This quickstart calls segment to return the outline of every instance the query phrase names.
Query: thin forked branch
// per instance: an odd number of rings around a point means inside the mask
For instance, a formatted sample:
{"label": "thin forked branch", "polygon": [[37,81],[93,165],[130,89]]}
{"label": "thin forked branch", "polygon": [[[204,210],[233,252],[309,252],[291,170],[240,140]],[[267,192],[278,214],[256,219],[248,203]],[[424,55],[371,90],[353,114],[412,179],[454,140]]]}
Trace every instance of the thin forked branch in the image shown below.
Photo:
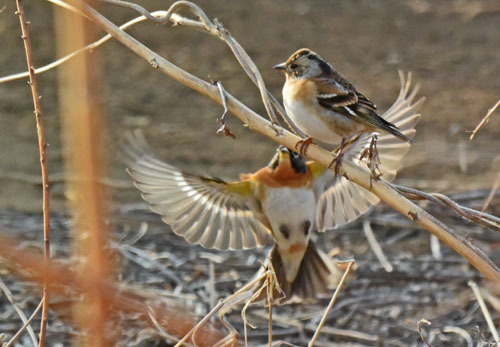
{"label": "thin forked branch", "polygon": [[[219,38],[227,44],[240,64],[251,80],[259,89],[266,111],[273,125],[278,122],[277,118],[274,112],[273,107],[280,115],[295,133],[305,138],[305,134],[299,129],[287,115],[285,110],[272,94],[266,89],[264,81],[258,69],[253,61],[240,44],[233,38],[228,30],[224,28],[220,22],[216,19],[212,22],[200,7],[188,1],[179,1],[173,4],[162,18],[154,16],[142,7],[136,4],[119,0],[100,0],[104,2],[121,6],[132,9],[155,22],[164,24],[169,21],[175,26],[183,25],[193,27],[211,34]],[[199,21],[186,18],[174,12],[183,7],[188,8],[192,13],[198,17]]]}
{"label": "thin forked branch", "polygon": [[445,195],[437,193],[427,193],[414,189],[402,186],[393,185],[394,188],[411,200],[426,200],[448,207],[460,216],[476,224],[481,225],[492,230],[500,232],[500,218],[481,211],[479,211],[460,205]]}

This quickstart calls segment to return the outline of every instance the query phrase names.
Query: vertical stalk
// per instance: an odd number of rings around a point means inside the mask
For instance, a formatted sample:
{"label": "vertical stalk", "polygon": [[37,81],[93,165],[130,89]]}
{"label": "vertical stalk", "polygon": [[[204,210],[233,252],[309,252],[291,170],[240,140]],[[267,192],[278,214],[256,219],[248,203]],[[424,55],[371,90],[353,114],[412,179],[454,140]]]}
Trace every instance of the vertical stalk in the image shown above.
{"label": "vertical stalk", "polygon": [[[49,192],[49,187],[48,170],[46,160],[46,145],[44,129],[42,117],[42,110],[36,75],[32,55],[31,45],[28,28],[28,24],[22,4],[21,0],[16,0],[17,9],[16,13],[19,17],[26,57],[29,74],[29,83],[31,89],[33,100],[37,131],[42,180],[43,204],[43,215],[44,259],[47,264],[50,259],[50,215]],[[48,318],[49,301],[49,293],[48,286],[49,284],[46,279],[44,282],[42,304],[42,313],[40,331],[40,337],[39,346],[45,346],[46,334],[46,326]]]}
{"label": "vertical stalk", "polygon": [[[98,106],[100,81],[98,55],[95,53],[78,55],[60,70],[59,79],[59,94],[66,172],[71,177],[79,177],[76,181],[67,185],[67,194],[70,198],[72,211],[76,221],[73,235],[74,251],[80,261],[79,271],[81,275],[83,295],[82,302],[74,305],[74,317],[77,324],[86,335],[74,344],[85,346],[101,347],[114,345],[107,325],[110,320],[109,301],[104,293],[103,284],[109,282],[112,272],[107,244],[108,230],[105,221],[107,205],[107,195],[103,186],[98,183],[103,174],[104,162],[102,140],[105,136],[105,127],[101,119],[102,115]],[[57,47],[60,54],[77,50],[92,41],[92,26],[86,19],[58,8],[55,14]],[[80,10],[81,2],[73,5]]]}

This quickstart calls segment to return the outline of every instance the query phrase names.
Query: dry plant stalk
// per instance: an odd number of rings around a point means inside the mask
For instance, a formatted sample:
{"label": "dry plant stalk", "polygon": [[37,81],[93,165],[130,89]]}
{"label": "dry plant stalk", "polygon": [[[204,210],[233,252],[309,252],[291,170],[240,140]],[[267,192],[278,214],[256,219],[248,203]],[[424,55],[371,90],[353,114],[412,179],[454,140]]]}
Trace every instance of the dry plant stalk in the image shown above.
{"label": "dry plant stalk", "polygon": [[327,317],[335,302],[346,279],[350,272],[352,267],[355,263],[355,260],[345,262],[347,263],[347,267],[342,277],[339,282],[331,299],[317,327],[315,332],[308,345],[308,347],[313,347],[320,332],[326,321]]}
{"label": "dry plant stalk", "polygon": [[500,343],[500,338],[488,309],[481,294],[481,292],[479,288],[475,282],[473,281],[469,281],[468,284],[471,288],[472,289],[477,300],[480,306],[481,310],[489,328],[494,340],[495,345],[496,344]]}
{"label": "dry plant stalk", "polygon": [[[75,320],[85,333],[84,339],[77,344],[99,347],[114,345],[114,341],[106,325],[110,320],[109,299],[103,294],[101,284],[111,277],[112,273],[107,244],[107,228],[104,221],[107,197],[104,189],[97,181],[102,176],[103,168],[102,147],[101,142],[105,132],[100,121],[101,113],[97,105],[98,95],[96,90],[99,83],[98,66],[95,55],[79,55],[61,70],[59,76],[59,89],[60,113],[63,125],[66,171],[73,175],[79,176],[83,179],[67,186],[68,192],[77,221],[73,237],[73,247],[80,261],[81,278],[80,283],[83,289],[83,301],[72,308]],[[56,38],[59,51],[73,51],[83,46],[92,35],[92,28],[84,18],[59,10],[56,13]],[[81,4],[75,4],[77,9]]]}
{"label": "dry plant stalk", "polygon": [[[42,299],[37,307],[33,312],[31,316],[25,321],[23,325],[9,341],[1,347],[12,347],[14,343],[21,335],[25,329],[31,329],[30,324],[32,321],[37,315],[41,309],[43,304],[43,297]],[[39,346],[36,342],[36,338],[32,341],[34,341],[34,347]],[[34,331],[33,334],[34,336]]]}
{"label": "dry plant stalk", "polygon": [[[421,208],[404,197],[390,185],[382,179],[373,181],[367,171],[351,163],[343,162],[340,173],[346,176],[352,181],[376,195],[382,200],[436,236],[442,241],[466,259],[488,279],[500,283],[500,270],[483,252],[468,241]],[[82,4],[82,12],[98,26],[107,32],[120,42],[147,61],[155,68],[183,84],[195,90],[222,105],[219,88],[188,73],[145,46],[120,29],[88,5]],[[276,127],[226,92],[225,97],[229,111],[252,129],[289,148],[293,148],[301,138],[283,129],[277,134]],[[224,35],[230,35],[218,22],[218,31],[212,33],[212,28],[206,24],[207,16],[195,5],[186,1],[180,1],[173,4],[165,14],[165,18],[177,25],[191,26],[197,29],[203,29],[208,32],[219,37],[219,30],[224,30]],[[331,153],[315,145],[310,145],[305,156],[326,166],[331,163],[335,156]],[[173,12],[182,7],[188,7],[200,20],[194,20],[183,17]],[[232,39],[225,42],[231,46],[236,40]],[[71,0],[72,3],[82,3],[81,0]],[[245,71],[249,73],[258,73],[258,71]]]}
{"label": "dry plant stalk", "polygon": [[[50,215],[49,192],[49,187],[48,170],[46,160],[46,145],[44,129],[42,118],[42,108],[40,100],[41,97],[39,93],[37,79],[35,75],[28,26],[21,0],[16,0],[17,9],[17,13],[19,17],[26,57],[29,75],[31,89],[33,100],[37,131],[42,180],[43,204],[43,229],[44,244],[43,249],[45,262],[50,261]],[[46,326],[48,318],[49,300],[48,284],[45,281],[44,285],[42,303],[42,313],[40,329],[40,337],[39,346],[45,346],[46,336]]]}
{"label": "dry plant stalk", "polygon": [[[47,278],[49,285],[49,290],[55,295],[67,295],[74,291],[77,295],[84,292],[87,286],[92,286],[99,289],[103,298],[108,304],[109,310],[125,313],[139,313],[140,315],[137,319],[150,323],[151,327],[156,327],[149,318],[151,313],[163,329],[170,335],[177,337],[184,336],[198,321],[184,308],[177,308],[172,306],[155,304],[152,297],[127,288],[114,282],[110,279],[104,278],[98,283],[88,283],[88,277],[81,276],[80,271],[72,270],[69,266],[60,264],[55,260],[46,265],[41,256],[29,253],[21,248],[18,242],[4,236],[0,236],[0,257],[6,260],[9,266],[18,277],[41,283]],[[214,346],[225,335],[220,331],[210,327],[199,327],[197,333],[202,347]]]}
{"label": "dry plant stalk", "polygon": [[[35,347],[39,344],[36,336],[32,328],[29,324],[34,317],[36,313],[33,313],[31,318],[29,320],[24,313],[15,302],[11,292],[7,286],[0,277],[0,289],[3,293],[14,309],[23,323],[23,327],[15,334],[7,344],[7,345],[11,345],[17,338],[24,329],[27,328],[29,334],[33,344]],[[38,312],[44,300],[42,299],[41,303],[38,308],[34,312]],[[43,287],[46,288],[46,285]]]}
{"label": "dry plant stalk", "polygon": [[417,327],[422,340],[427,347],[431,347],[431,345],[424,334],[422,326],[424,324],[431,326],[431,322],[425,319],[418,320]]}
{"label": "dry plant stalk", "polygon": [[490,204],[494,197],[497,191],[500,186],[500,170],[496,178],[489,195],[488,196],[485,200],[481,209],[482,212],[486,211],[486,210]]}
{"label": "dry plant stalk", "polygon": [[387,259],[380,245],[377,240],[373,231],[369,220],[363,220],[363,229],[365,236],[372,251],[375,255],[377,259],[382,266],[386,272],[393,272],[393,267]]}
{"label": "dry plant stalk", "polygon": [[470,140],[472,140],[475,136],[479,129],[483,127],[483,125],[487,123],[489,120],[494,111],[500,106],[500,98],[491,109],[489,109],[487,113],[473,131],[470,137]]}

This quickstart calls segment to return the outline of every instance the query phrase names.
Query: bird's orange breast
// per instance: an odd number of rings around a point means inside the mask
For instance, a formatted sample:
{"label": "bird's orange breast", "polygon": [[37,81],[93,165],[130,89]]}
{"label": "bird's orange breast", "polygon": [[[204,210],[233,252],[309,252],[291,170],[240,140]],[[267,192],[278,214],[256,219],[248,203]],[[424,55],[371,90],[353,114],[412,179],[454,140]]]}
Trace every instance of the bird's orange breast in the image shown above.
{"label": "bird's orange breast", "polygon": [[307,103],[312,101],[316,101],[317,89],[315,84],[313,81],[304,79],[290,79],[286,82],[287,84],[285,94],[284,96],[289,100],[293,100],[298,102]]}
{"label": "bird's orange breast", "polygon": [[251,179],[256,181],[269,187],[290,187],[294,188],[303,187],[312,187],[312,175],[311,170],[307,167],[305,173],[297,173],[290,165],[280,164],[274,169],[267,167],[261,169],[252,175]]}

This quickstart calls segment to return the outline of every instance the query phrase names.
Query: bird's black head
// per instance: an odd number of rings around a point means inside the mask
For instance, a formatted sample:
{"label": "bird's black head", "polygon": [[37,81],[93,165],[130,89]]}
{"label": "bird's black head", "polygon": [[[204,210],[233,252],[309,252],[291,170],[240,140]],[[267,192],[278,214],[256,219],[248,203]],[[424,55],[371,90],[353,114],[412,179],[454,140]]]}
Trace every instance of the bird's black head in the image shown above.
{"label": "bird's black head", "polygon": [[296,152],[291,150],[284,146],[279,146],[276,151],[276,153],[272,159],[268,166],[274,169],[280,164],[288,161],[293,170],[297,173],[302,174],[306,174],[306,163],[305,159]]}

